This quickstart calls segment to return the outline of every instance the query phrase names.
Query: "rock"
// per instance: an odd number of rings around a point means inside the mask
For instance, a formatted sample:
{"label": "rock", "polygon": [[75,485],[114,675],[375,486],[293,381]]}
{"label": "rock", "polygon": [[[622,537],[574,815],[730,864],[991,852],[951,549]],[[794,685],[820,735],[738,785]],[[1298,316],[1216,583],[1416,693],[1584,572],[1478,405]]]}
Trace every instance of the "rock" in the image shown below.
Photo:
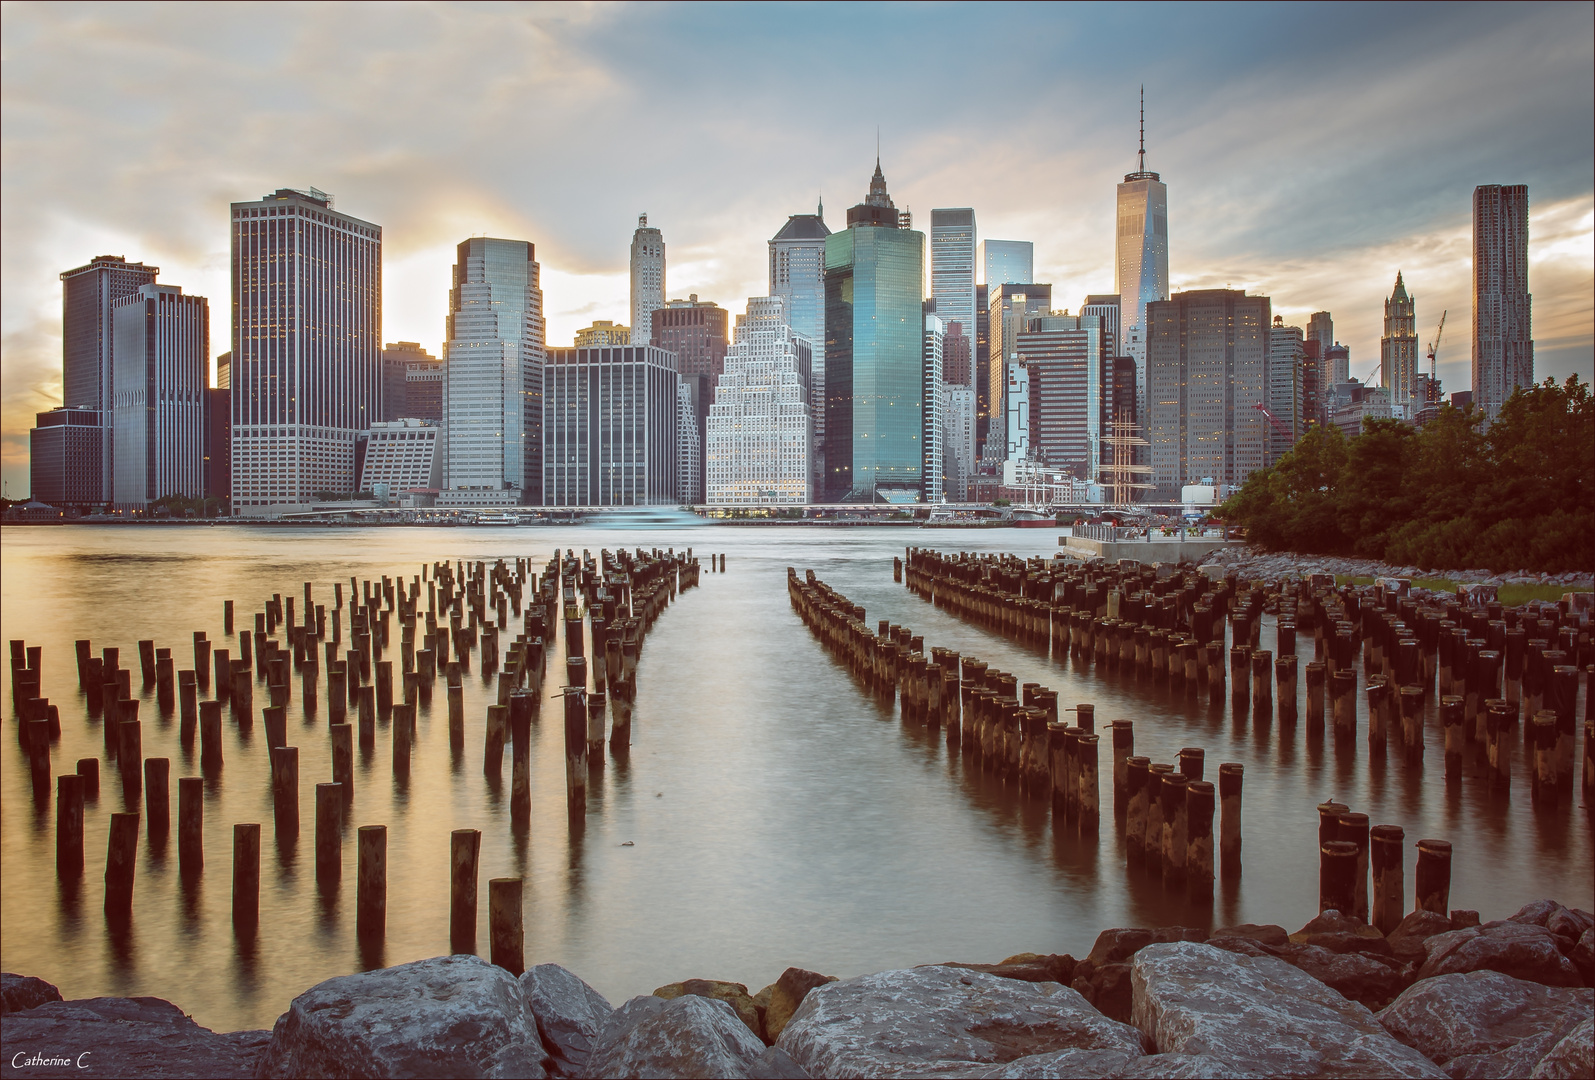
{"label": "rock", "polygon": [[1595,1004],[1595,990],[1544,986],[1493,971],[1477,970],[1462,974],[1448,974],[1417,982],[1379,1015],[1380,1022],[1395,1038],[1414,1048],[1444,1068],[1453,1078],[1526,1076],[1586,1018]]}
{"label": "rock", "polygon": [[1077,961],[1068,954],[1045,955],[1025,953],[1004,960],[998,964],[972,964],[956,962],[930,966],[947,966],[980,971],[1002,977],[1031,982],[1056,982],[1067,984],[1072,980]]}
{"label": "rock", "polygon": [[1238,1072],[1277,1077],[1441,1077],[1446,1075],[1421,1054],[1391,1037],[1364,1006],[1351,1001],[1305,973],[1277,958],[1241,956],[1202,943],[1174,943],[1149,946],[1138,953],[1132,963],[1134,1024],[1153,1041],[1158,1053],[1205,1054],[1218,1058]]}
{"label": "rock", "polygon": [[1099,966],[1104,964],[1128,961],[1135,952],[1149,944],[1182,941],[1201,942],[1209,936],[1202,930],[1186,927],[1165,927],[1160,929],[1119,928],[1109,929],[1100,933],[1087,959]]}
{"label": "rock", "polygon": [[9,973],[0,973],[0,1015],[33,1008],[44,1004],[63,1000],[58,988],[41,979]]}
{"label": "rock", "polygon": [[1531,1080],[1585,1080],[1595,1074],[1595,1020],[1587,1018],[1543,1058],[1530,1075]]}
{"label": "rock", "polygon": [[1335,953],[1321,947],[1287,942],[1282,945],[1264,945],[1251,938],[1214,936],[1207,944],[1230,952],[1254,957],[1271,956],[1284,960],[1334,989],[1342,995],[1375,1010],[1385,1007],[1415,980],[1415,970],[1412,964],[1404,964],[1392,957],[1366,953]]}
{"label": "rock", "polygon": [[1120,1076],[1141,1075],[1140,1071],[1128,1071],[1146,1059],[1143,1055],[1110,1050],[1067,1049],[1046,1054],[1028,1055],[1000,1065],[987,1066],[970,1072],[960,1072],[954,1075],[995,1080],[1070,1080],[1075,1077],[1084,1080],[1103,1080]]}
{"label": "rock", "polygon": [[[762,1060],[767,1048],[749,1029],[731,1005],[722,1000],[688,992],[671,999],[655,997],[635,997],[615,1012],[587,1062],[588,1076],[612,1078],[711,1078],[715,1080],[745,1080],[753,1074],[755,1063]],[[781,1065],[780,1061],[769,1059],[772,1069]]]}
{"label": "rock", "polygon": [[1221,1059],[1207,1055],[1183,1054],[1153,1054],[1131,1062],[1127,1068],[1113,1076],[1141,1080],[1247,1080],[1255,1075],[1237,1069]]}
{"label": "rock", "polygon": [[1508,921],[1543,927],[1556,936],[1564,954],[1570,953],[1584,933],[1595,926],[1595,917],[1578,909],[1570,909],[1553,901],[1543,900],[1525,906],[1510,917]]}
{"label": "rock", "polygon": [[534,1017],[543,1045],[553,1058],[555,1069],[560,1075],[579,1075],[595,1043],[614,1011],[607,999],[567,969],[555,964],[542,964],[526,970],[519,979],[521,990]]}
{"label": "rock", "polygon": [[1451,909],[1450,914],[1450,919],[1455,928],[1464,928],[1480,925],[1480,916],[1477,911],[1469,909]]}
{"label": "rock", "polygon": [[1586,930],[1580,938],[1573,950],[1569,953],[1569,957],[1582,977],[1586,985],[1595,986],[1595,930]]}
{"label": "rock", "polygon": [[775,1043],[806,996],[814,988],[836,981],[835,977],[826,976],[808,970],[789,967],[770,988],[770,995],[764,1014],[764,1038],[769,1043]]}
{"label": "rock", "polygon": [[750,1065],[748,1073],[750,1080],[807,1080],[809,1074],[784,1051],[777,1047],[767,1046],[761,1056]]}
{"label": "rock", "polygon": [[1079,993],[1101,1013],[1121,1023],[1129,1024],[1132,1004],[1130,969],[1129,962],[1118,962],[1099,965],[1083,960],[1076,968],[1077,974],[1071,985],[1074,990]]}
{"label": "rock", "polygon": [[687,995],[698,996],[721,1001],[729,1005],[754,1035],[763,1038],[760,1011],[744,984],[718,980],[691,979],[662,986],[653,991],[654,996],[668,1000]]}
{"label": "rock", "polygon": [[1371,952],[1393,955],[1393,949],[1376,927],[1331,909],[1322,913],[1289,938],[1292,943],[1317,946],[1336,953]]}
{"label": "rock", "polygon": [[1577,968],[1561,951],[1554,935],[1543,927],[1530,923],[1499,921],[1478,927],[1456,930],[1429,939],[1427,958],[1417,974],[1419,979],[1478,970],[1490,970],[1550,986],[1580,986],[1584,983]]}
{"label": "rock", "polygon": [[551,1061],[538,1036],[537,1025],[518,980],[506,970],[471,955],[453,955],[329,979],[299,995],[275,1025],[260,1077],[385,1077],[447,1075],[457,1077],[545,1077]]}
{"label": "rock", "polygon": [[1213,931],[1212,938],[1227,937],[1246,938],[1270,945],[1285,945],[1289,940],[1289,935],[1283,927],[1273,924],[1254,924],[1246,923]]}
{"label": "rock", "polygon": [[[152,1076],[179,1078],[202,1077],[254,1077],[271,1035],[267,1031],[214,1032],[197,1024],[172,1003],[156,998],[106,998],[50,1001],[21,1011],[7,1011],[3,1027],[4,1061],[14,1063],[11,1073],[67,1074],[82,1078]],[[26,1064],[31,1058],[41,1061],[37,1067]]]}
{"label": "rock", "polygon": [[1420,908],[1406,916],[1386,939],[1396,957],[1404,961],[1422,964],[1427,955],[1425,943],[1429,938],[1458,929],[1447,917]]}
{"label": "rock", "polygon": [[1042,995],[1035,985],[974,971],[940,966],[876,973],[811,989],[777,1043],[815,1077],[975,1076],[980,1066],[1002,1066],[1019,1059],[1069,1050],[1111,1051],[1135,1057],[1144,1051],[1139,1033],[1129,1026],[1109,1020],[1069,988]]}

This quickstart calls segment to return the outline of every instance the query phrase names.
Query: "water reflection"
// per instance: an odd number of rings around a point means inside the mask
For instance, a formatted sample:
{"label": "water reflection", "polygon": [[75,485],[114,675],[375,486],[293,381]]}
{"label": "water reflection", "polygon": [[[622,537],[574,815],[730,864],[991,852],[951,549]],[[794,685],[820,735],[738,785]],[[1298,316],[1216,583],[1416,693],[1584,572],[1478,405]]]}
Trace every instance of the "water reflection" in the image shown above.
{"label": "water reflection", "polygon": [[[50,752],[52,776],[94,758],[109,789],[85,800],[85,875],[56,881],[53,797],[34,804],[29,761],[14,739],[0,740],[5,966],[52,979],[69,998],[116,992],[166,996],[215,1029],[269,1026],[294,994],[328,976],[435,955],[448,949],[448,834],[455,828],[481,829],[478,948],[486,952],[488,878],[524,878],[528,962],[564,962],[617,1001],[679,977],[722,977],[762,986],[791,964],[841,974],[943,959],[991,961],[1022,951],[1084,953],[1103,926],[1279,922],[1294,928],[1316,911],[1316,803],[1332,795],[1379,822],[1404,825],[1410,843],[1431,834],[1456,844],[1452,903],[1497,916],[1544,894],[1588,909],[1595,889],[1587,811],[1574,800],[1531,800],[1520,739],[1513,739],[1513,790],[1488,789],[1471,756],[1463,779],[1446,782],[1433,706],[1426,720],[1427,768],[1408,768],[1395,752],[1370,756],[1364,735],[1338,742],[1320,726],[1256,716],[1188,683],[1139,687],[1118,673],[963,623],[891,582],[890,560],[907,543],[1052,555],[1049,531],[649,527],[627,520],[610,529],[6,529],[1,557],[4,636],[43,646],[44,694],[60,707],[62,733]],[[139,693],[144,757],[170,757],[174,776],[204,775],[205,871],[184,878],[169,847],[141,837],[132,917],[105,920],[101,877],[110,812],[141,809],[140,782],[116,770],[114,724],[92,717],[74,673],[74,638],[119,648],[123,671],[139,666],[137,640],[152,639],[186,668],[195,629],[237,657],[238,636],[224,634],[222,600],[235,600],[235,630],[251,629],[263,599],[299,596],[306,580],[334,619],[333,583],[344,585],[344,647],[348,644],[349,579],[412,578],[434,559],[531,559],[539,570],[555,550],[641,546],[727,553],[727,574],[710,573],[666,609],[643,646],[629,746],[606,746],[591,768],[588,813],[572,820],[566,805],[562,716],[545,704],[531,722],[529,814],[511,821],[508,760],[498,776],[482,771],[486,713],[498,680],[479,662],[463,680],[466,726],[459,746],[449,739],[445,695],[419,697],[408,770],[393,768],[391,721],[380,717],[372,742],[357,738],[338,880],[318,882],[313,871],[314,784],[333,775],[325,683],[310,713],[295,672],[286,727],[300,751],[301,836],[263,836],[260,920],[235,928],[231,916],[232,824],[257,821],[274,833],[269,758],[254,712],[269,701],[265,680],[252,676],[252,700],[222,710],[223,760],[202,762],[152,688]],[[1205,746],[1210,780],[1222,760],[1245,764],[1245,862],[1240,877],[1220,873],[1210,906],[1189,904],[1140,864],[1129,864],[1116,816],[1105,812],[1096,833],[1058,827],[1047,801],[1023,797],[858,683],[818,645],[785,601],[786,566],[814,571],[878,618],[1058,692],[1063,702],[1095,702],[1097,731],[1119,718],[1134,720],[1137,752],[1171,762],[1183,746]],[[356,933],[356,828],[389,826],[387,931],[377,938]],[[547,670],[564,672],[563,640],[551,640]],[[1100,769],[1104,812],[1112,796],[1111,769]],[[399,661],[399,634],[392,629],[383,657]],[[1265,620],[1260,647],[1275,647],[1272,620]]]}

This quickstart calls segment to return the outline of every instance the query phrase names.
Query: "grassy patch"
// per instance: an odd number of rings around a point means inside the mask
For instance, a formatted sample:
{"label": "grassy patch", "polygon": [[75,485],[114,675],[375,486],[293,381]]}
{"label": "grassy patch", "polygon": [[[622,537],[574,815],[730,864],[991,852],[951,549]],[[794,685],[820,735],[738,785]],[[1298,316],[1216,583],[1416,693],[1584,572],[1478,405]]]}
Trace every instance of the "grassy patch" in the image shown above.
{"label": "grassy patch", "polygon": [[[1519,606],[1535,600],[1558,602],[1565,593],[1591,591],[1588,587],[1556,584],[1504,584],[1498,587],[1498,601],[1508,607]],[[1454,579],[1436,578],[1416,578],[1411,580],[1413,588],[1421,588],[1436,592],[1455,592],[1460,582]],[[1336,586],[1348,584],[1359,586],[1373,585],[1375,578],[1367,576],[1336,575]]]}

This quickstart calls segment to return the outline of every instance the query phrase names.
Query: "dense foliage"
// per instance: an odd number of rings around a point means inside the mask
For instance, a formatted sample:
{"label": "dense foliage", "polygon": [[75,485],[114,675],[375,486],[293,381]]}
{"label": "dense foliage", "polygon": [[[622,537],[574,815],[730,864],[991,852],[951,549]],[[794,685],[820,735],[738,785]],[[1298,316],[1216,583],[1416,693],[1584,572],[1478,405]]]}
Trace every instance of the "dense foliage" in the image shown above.
{"label": "dense foliage", "polygon": [[1366,422],[1361,434],[1348,440],[1334,427],[1314,427],[1272,467],[1254,473],[1220,510],[1227,522],[1247,527],[1251,540],[1267,549],[1326,555],[1349,555],[1438,570],[1476,568],[1554,573],[1595,569],[1595,408],[1589,385],[1572,376],[1561,386],[1551,379],[1513,395],[1486,429],[1478,410],[1447,407],[1419,431],[1393,420]]}

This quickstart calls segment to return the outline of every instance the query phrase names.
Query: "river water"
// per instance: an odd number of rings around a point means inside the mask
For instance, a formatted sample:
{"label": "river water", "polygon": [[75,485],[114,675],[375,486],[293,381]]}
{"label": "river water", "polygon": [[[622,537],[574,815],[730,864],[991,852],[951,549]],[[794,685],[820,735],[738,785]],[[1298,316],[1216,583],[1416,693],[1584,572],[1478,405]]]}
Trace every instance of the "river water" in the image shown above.
{"label": "river water", "polygon": [[[603,768],[581,829],[572,831],[566,811],[561,713],[553,701],[533,726],[531,828],[512,834],[507,786],[485,780],[480,762],[490,688],[476,662],[466,680],[466,749],[451,754],[443,688],[420,713],[409,781],[394,779],[385,723],[372,753],[357,752],[341,883],[320,887],[314,873],[314,782],[332,779],[326,718],[303,718],[296,678],[288,741],[299,746],[302,836],[291,848],[276,845],[264,728],[243,734],[224,711],[225,766],[205,791],[205,875],[186,889],[176,869],[176,779],[200,769],[149,690],[141,707],[144,756],[172,759],[173,836],[162,848],[141,837],[131,925],[113,930],[102,912],[108,815],[125,808],[115,765],[103,759],[101,796],[85,810],[85,876],[75,889],[56,881],[54,799],[36,803],[14,731],[0,742],[0,958],[5,970],[46,977],[68,997],[146,994],[170,999],[215,1030],[270,1026],[294,995],[325,978],[448,951],[449,831],[482,829],[478,947],[487,953],[487,878],[525,877],[526,963],[564,963],[615,1001],[685,977],[728,978],[758,989],[791,964],[842,976],[943,960],[993,962],[1020,951],[1084,953],[1106,926],[1278,922],[1293,930],[1317,912],[1317,803],[1331,797],[1407,831],[1407,906],[1411,908],[1415,840],[1433,835],[1455,844],[1451,904],[1500,918],[1537,897],[1595,908],[1590,819],[1577,794],[1554,807],[1532,806],[1517,739],[1510,797],[1494,794],[1471,775],[1447,785],[1432,705],[1424,769],[1370,757],[1365,740],[1344,748],[1277,724],[1261,727],[1203,699],[1142,688],[962,622],[892,582],[891,559],[907,545],[1052,556],[1056,531],[642,525],[536,528],[8,527],[0,544],[3,636],[43,647],[43,694],[60,707],[62,734],[51,750],[52,776],[106,750],[76,683],[73,639],[118,647],[139,691],[137,640],[151,637],[188,668],[193,630],[223,639],[223,599],[235,599],[240,630],[273,592],[300,597],[306,580],[330,609],[333,582],[415,574],[432,561],[531,558],[539,571],[556,549],[675,548],[727,555],[727,573],[708,573],[666,609],[642,646],[630,755]],[[788,605],[786,567],[814,571],[877,618],[911,627],[925,639],[1059,691],[1061,705],[1094,702],[1099,732],[1114,718],[1134,720],[1136,753],[1171,762],[1182,746],[1204,746],[1211,780],[1222,760],[1245,764],[1243,875],[1218,884],[1211,909],[1193,910],[1127,864],[1110,812],[1092,839],[1053,829],[1049,806],[1023,799],[947,752],[942,738],[904,724],[824,652]],[[355,826],[388,825],[388,917],[381,949],[363,948],[355,932]],[[261,922],[254,940],[238,940],[231,925],[231,824],[262,822]],[[1107,737],[1102,748],[1104,805],[1112,798]],[[564,653],[549,656],[549,687],[558,686]],[[1265,619],[1262,647],[1273,648],[1273,618]]]}

